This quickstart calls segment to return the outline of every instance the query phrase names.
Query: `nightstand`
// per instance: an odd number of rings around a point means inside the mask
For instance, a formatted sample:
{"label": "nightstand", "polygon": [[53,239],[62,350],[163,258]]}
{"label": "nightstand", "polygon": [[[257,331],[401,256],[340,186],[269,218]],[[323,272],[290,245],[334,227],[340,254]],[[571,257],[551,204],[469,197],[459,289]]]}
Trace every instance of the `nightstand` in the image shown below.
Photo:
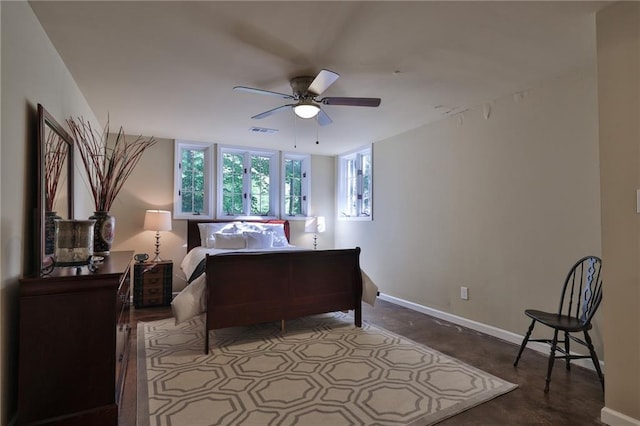
{"label": "nightstand", "polygon": [[135,308],[139,308],[153,306],[165,306],[170,304],[172,299],[172,281],[173,261],[161,261],[155,262],[135,263],[133,276],[134,280],[134,304]]}

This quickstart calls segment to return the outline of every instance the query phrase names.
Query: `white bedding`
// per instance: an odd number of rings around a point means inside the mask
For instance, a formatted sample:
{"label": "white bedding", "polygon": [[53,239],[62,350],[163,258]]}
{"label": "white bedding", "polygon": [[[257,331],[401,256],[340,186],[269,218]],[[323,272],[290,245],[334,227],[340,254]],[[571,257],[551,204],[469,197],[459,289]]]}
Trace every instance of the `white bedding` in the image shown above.
{"label": "white bedding", "polygon": [[[203,273],[197,278],[183,289],[173,300],[171,304],[172,310],[177,324],[186,321],[203,313],[206,309],[205,291],[206,285],[206,274]],[[282,247],[274,247],[266,249],[257,250],[247,249],[237,249],[233,250],[223,249],[207,248],[200,246],[189,251],[181,263],[181,267],[188,280],[200,262],[205,258],[207,254],[212,255],[231,252],[237,253],[248,252],[274,252],[308,250],[308,249],[294,246]],[[362,272],[363,280],[363,301],[373,306],[378,292],[378,288],[371,280],[366,273]]]}

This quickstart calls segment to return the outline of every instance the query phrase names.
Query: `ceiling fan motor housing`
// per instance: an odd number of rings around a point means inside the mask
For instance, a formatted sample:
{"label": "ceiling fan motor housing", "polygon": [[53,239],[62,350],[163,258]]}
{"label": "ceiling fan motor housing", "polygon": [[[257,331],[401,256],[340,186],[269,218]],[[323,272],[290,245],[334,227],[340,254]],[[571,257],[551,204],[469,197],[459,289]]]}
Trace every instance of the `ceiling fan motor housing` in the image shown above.
{"label": "ceiling fan motor housing", "polygon": [[305,76],[300,77],[295,77],[290,80],[290,84],[292,88],[295,98],[298,99],[312,98],[318,95],[307,91],[315,77]]}

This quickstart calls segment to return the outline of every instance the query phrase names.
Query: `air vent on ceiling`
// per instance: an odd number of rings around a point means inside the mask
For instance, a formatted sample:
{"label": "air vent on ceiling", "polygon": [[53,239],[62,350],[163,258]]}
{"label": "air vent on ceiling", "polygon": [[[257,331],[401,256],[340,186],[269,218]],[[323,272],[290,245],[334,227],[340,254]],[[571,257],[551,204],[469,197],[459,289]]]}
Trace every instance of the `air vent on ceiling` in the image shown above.
{"label": "air vent on ceiling", "polygon": [[267,128],[259,127],[252,127],[251,126],[250,131],[254,133],[271,134],[277,133],[279,131],[276,129]]}

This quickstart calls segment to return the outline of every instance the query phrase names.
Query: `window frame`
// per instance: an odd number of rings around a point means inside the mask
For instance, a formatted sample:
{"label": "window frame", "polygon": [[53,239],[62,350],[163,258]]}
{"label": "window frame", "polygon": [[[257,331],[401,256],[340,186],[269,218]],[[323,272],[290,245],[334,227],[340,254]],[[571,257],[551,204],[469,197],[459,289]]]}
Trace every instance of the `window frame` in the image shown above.
{"label": "window frame", "polygon": [[[218,144],[217,149],[217,167],[216,174],[218,185],[216,185],[216,198],[217,202],[216,213],[216,218],[220,220],[255,219],[277,219],[279,216],[280,202],[279,169],[280,152],[275,150],[259,149]],[[223,207],[223,190],[222,186],[223,178],[223,158],[225,153],[242,154],[245,171],[243,178],[243,189],[245,196],[243,196],[243,214],[237,215],[228,215],[222,211]],[[250,211],[251,205],[250,201],[251,197],[250,186],[251,188],[251,178],[250,165],[251,157],[257,155],[270,157],[269,174],[269,197],[270,215],[252,215]]]}
{"label": "window frame", "polygon": [[[311,155],[291,152],[282,152],[281,169],[280,206],[281,218],[285,220],[306,220],[309,214],[311,182]],[[297,215],[287,215],[286,210],[286,201],[287,197],[286,186],[286,160],[297,160],[302,161],[302,188],[301,214]]]}
{"label": "window frame", "polygon": [[[213,167],[214,161],[214,144],[211,142],[202,142],[176,139],[174,145],[174,185],[173,208],[173,219],[213,219],[214,181]],[[182,212],[182,151],[185,149],[191,149],[204,151],[204,189],[204,207],[206,211],[199,213],[186,213]]]}
{"label": "window frame", "polygon": [[[373,144],[369,144],[345,153],[338,156],[337,172],[337,180],[338,184],[337,193],[337,219],[343,221],[372,221],[373,219],[373,154]],[[349,202],[348,198],[347,163],[354,158],[357,162],[359,171],[363,170],[363,159],[366,155],[370,156],[370,165],[371,173],[369,179],[369,199],[370,211],[368,215],[363,213],[364,175],[363,173],[358,174],[356,184],[358,193],[358,197],[356,201],[356,215],[350,216],[342,214],[347,210],[345,207]]]}

